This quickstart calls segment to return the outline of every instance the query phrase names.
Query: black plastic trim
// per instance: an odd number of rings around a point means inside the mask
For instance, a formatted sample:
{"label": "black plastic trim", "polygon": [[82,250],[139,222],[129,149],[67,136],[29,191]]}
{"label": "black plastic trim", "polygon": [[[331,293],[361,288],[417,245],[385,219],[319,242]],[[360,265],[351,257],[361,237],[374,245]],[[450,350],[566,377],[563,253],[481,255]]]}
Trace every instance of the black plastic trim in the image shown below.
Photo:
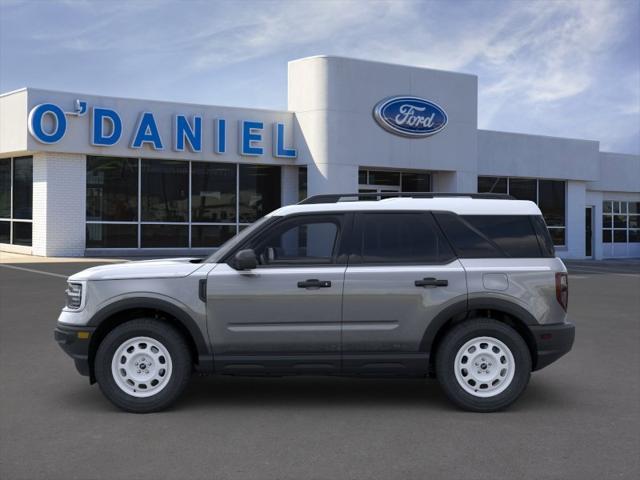
{"label": "black plastic trim", "polygon": [[536,343],[537,353],[537,360],[533,369],[535,371],[543,368],[554,362],[571,350],[575,339],[575,326],[569,322],[559,324],[541,325],[530,327]]}
{"label": "black plastic trim", "polygon": [[177,319],[187,330],[195,344],[198,356],[198,370],[205,371],[213,371],[213,357],[209,346],[195,320],[183,310],[170,302],[154,298],[142,298],[144,297],[120,300],[108,305],[94,315],[87,324],[90,326],[97,327],[106,319],[114,315],[127,310],[136,309],[152,309],[165,312]]}
{"label": "black plastic trim", "polygon": [[[63,351],[73,359],[77,370],[82,376],[90,376],[89,353],[89,349],[91,338],[96,328],[84,326],[68,326],[59,324],[54,330],[54,339],[59,344]],[[86,339],[78,337],[78,332],[88,332],[89,335]]]}

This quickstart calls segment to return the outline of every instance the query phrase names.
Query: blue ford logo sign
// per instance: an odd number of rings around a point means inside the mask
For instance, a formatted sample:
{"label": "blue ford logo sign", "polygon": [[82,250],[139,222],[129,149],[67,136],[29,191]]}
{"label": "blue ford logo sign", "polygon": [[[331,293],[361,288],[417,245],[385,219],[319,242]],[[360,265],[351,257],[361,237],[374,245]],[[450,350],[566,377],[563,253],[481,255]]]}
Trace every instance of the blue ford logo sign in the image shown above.
{"label": "blue ford logo sign", "polygon": [[430,136],[442,130],[447,125],[447,116],[444,110],[434,103],[420,98],[408,96],[395,96],[381,101],[374,108],[374,117],[381,127],[392,133],[403,136],[417,138]]}

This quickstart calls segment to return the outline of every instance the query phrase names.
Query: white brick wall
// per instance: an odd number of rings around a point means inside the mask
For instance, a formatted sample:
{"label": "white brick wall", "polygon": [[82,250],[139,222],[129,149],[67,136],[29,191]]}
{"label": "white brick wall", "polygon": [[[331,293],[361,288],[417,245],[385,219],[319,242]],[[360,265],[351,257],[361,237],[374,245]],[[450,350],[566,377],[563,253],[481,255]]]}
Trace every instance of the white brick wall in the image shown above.
{"label": "white brick wall", "polygon": [[68,154],[46,152],[33,154],[33,254],[45,256],[83,256],[85,248],[86,161],[86,155]]}

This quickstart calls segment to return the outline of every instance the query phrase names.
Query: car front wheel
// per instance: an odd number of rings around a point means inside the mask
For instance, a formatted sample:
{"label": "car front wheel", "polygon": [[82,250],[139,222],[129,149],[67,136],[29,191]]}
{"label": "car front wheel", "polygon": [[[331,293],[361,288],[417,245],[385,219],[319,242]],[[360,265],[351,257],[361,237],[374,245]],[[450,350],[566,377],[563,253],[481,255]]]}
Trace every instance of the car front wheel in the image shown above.
{"label": "car front wheel", "polygon": [[95,359],[95,376],[102,392],[113,404],[126,411],[137,413],[147,413],[162,410],[174,402],[187,385],[192,367],[190,353],[184,337],[172,326],[164,322],[153,319],[136,319],[120,325],[109,332],[100,344]]}
{"label": "car front wheel", "polygon": [[508,325],[492,319],[476,319],[463,322],[447,333],[437,351],[436,366],[436,375],[444,391],[450,400],[463,409],[478,412],[490,412],[505,408],[513,403],[524,391],[529,381],[531,369],[531,355],[525,342],[518,332]]}

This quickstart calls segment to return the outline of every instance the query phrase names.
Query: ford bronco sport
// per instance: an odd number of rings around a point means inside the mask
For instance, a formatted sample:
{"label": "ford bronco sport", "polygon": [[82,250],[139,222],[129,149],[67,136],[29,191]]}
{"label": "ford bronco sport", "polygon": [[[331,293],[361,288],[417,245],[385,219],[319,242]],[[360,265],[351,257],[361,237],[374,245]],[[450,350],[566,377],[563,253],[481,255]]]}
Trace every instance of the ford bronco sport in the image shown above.
{"label": "ford bronco sport", "polygon": [[567,321],[568,282],[564,264],[556,255],[539,208],[532,202],[514,200],[507,196],[472,194],[400,194],[389,198],[370,198],[361,194],[316,196],[272,212],[238,234],[206,259],[185,258],[133,262],[86,269],[68,278],[67,300],[55,330],[55,339],[74,360],[78,371],[96,383],[111,402],[129,412],[159,411],[174,402],[187,384],[192,371],[224,375],[316,375],[436,377],[450,400],[463,409],[481,412],[500,410],[513,403],[525,390],[532,372],[548,365],[572,349],[575,327]]}

